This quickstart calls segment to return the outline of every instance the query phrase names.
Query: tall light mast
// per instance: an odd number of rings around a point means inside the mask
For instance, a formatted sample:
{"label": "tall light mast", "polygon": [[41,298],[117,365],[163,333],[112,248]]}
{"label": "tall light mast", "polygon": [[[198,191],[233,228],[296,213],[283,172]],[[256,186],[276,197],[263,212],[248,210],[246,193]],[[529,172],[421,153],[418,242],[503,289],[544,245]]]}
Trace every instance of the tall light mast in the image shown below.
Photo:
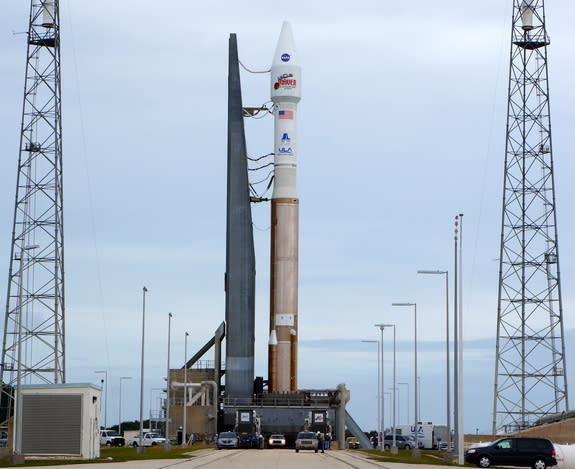
{"label": "tall light mast", "polygon": [[62,163],[59,0],[31,0],[27,46],[27,57],[13,228],[0,373],[3,386],[1,406],[5,417],[9,417],[13,404],[12,388],[20,384],[37,383],[59,384],[65,382],[64,277]]}
{"label": "tall light mast", "polygon": [[550,43],[545,24],[544,0],[514,0],[512,27],[505,166],[501,234],[495,377],[492,432],[512,432],[529,426],[543,416],[568,410],[568,402],[557,230],[550,118],[547,49]]}

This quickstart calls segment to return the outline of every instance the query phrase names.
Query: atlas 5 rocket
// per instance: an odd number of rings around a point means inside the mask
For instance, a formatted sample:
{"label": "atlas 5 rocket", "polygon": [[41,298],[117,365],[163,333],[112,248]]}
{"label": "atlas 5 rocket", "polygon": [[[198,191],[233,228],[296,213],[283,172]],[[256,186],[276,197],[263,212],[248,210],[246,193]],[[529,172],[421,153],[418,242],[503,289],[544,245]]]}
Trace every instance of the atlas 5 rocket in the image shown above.
{"label": "atlas 5 rocket", "polygon": [[274,104],[274,185],[271,204],[271,265],[270,288],[270,332],[268,366],[269,388],[271,392],[295,392],[297,388],[298,289],[298,244],[299,202],[296,189],[297,145],[296,131],[297,105],[301,98],[301,70],[297,62],[297,56],[290,24],[284,21],[271,67],[271,98]]}

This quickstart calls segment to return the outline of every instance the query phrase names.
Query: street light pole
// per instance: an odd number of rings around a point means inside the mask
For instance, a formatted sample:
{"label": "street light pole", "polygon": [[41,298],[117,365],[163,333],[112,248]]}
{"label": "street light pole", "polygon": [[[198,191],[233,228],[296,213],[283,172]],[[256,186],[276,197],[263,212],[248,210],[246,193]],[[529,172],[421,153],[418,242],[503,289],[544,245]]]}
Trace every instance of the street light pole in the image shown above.
{"label": "street light pole", "polygon": [[[391,400],[392,393],[390,392],[384,392],[385,396],[388,396],[388,399]],[[391,418],[390,421],[390,426],[392,425],[391,422]],[[389,409],[390,411],[391,414],[391,409]]]}
{"label": "street light pole", "polygon": [[107,429],[107,414],[108,392],[108,375],[107,370],[102,370],[98,371],[95,371],[95,373],[100,374],[104,374],[105,378],[104,385],[104,393],[105,397],[104,404],[104,429]]}
{"label": "street light pole", "polygon": [[380,396],[381,402],[380,409],[381,413],[380,418],[379,441],[380,446],[381,450],[385,450],[384,440],[385,420],[385,403],[384,392],[385,388],[384,383],[384,353],[383,332],[383,328],[376,324],[374,326],[379,328],[381,333],[381,363]]}
{"label": "street light pole", "polygon": [[393,327],[393,386],[392,403],[393,407],[392,412],[392,441],[391,454],[397,454],[398,452],[396,441],[396,331],[395,324],[376,324],[375,326],[380,328],[383,337],[383,330],[387,327]]}
{"label": "street light pole", "polygon": [[396,435],[397,431],[396,430],[397,421],[396,420],[396,388],[397,390],[396,383],[396,327],[394,323],[393,328],[394,333],[393,342],[393,400],[392,398],[393,404],[393,413],[392,411],[393,419],[393,431],[392,450],[392,454],[397,454]]}
{"label": "street light pole", "polygon": [[183,428],[182,443],[182,447],[187,447],[187,344],[189,333],[185,331],[185,346],[184,369],[184,396],[183,403],[184,407],[183,412]]}
{"label": "street light pole", "polygon": [[417,378],[418,400],[418,415],[421,416],[421,378],[419,375]]}
{"label": "street light pole", "polygon": [[445,292],[446,296],[445,300],[446,310],[446,391],[446,412],[448,435],[448,451],[451,447],[451,420],[450,377],[450,353],[449,340],[450,336],[449,323],[449,279],[448,271],[436,270],[418,270],[417,274],[445,275]]}
{"label": "street light pole", "polygon": [[462,270],[463,218],[463,214],[459,214],[456,218],[455,227],[455,243],[457,251],[458,232],[459,234],[459,256],[456,255],[456,265],[455,274],[458,279],[457,300],[458,301],[456,318],[457,322],[456,342],[457,344],[457,364],[456,369],[457,375],[456,386],[457,396],[456,400],[457,410],[457,416],[455,424],[457,439],[456,445],[458,462],[459,465],[464,465],[464,441],[463,408],[463,314],[462,291]]}
{"label": "street light pole", "polygon": [[142,290],[143,295],[142,312],[142,335],[141,358],[140,383],[140,416],[139,439],[139,444],[137,448],[137,454],[144,454],[143,428],[144,410],[144,362],[145,328],[145,312],[146,298],[147,288],[144,286]]}
{"label": "street light pole", "polygon": [[380,391],[381,393],[380,387],[381,383],[380,376],[381,369],[380,368],[380,342],[376,340],[363,340],[360,342],[367,343],[373,343],[377,344],[378,355],[377,356],[377,374],[378,376],[377,381],[378,385],[377,398],[376,397],[378,409],[377,416],[377,424],[378,432],[381,427],[381,408]]}
{"label": "street light pole", "polygon": [[119,398],[119,419],[118,432],[121,436],[122,435],[121,430],[122,419],[121,415],[122,411],[122,382],[123,380],[132,379],[132,377],[120,377]]}
{"label": "street light pole", "polygon": [[[398,413],[397,420],[400,421],[401,421],[401,393],[397,394],[397,415]],[[397,384],[399,384],[398,382]]]}
{"label": "street light pole", "polygon": [[419,445],[418,436],[418,424],[419,420],[418,409],[418,399],[417,378],[418,374],[417,359],[417,308],[416,303],[392,303],[392,306],[403,306],[414,307],[414,386],[415,390],[414,394],[415,424],[414,428],[415,438],[415,447],[412,452],[412,457],[420,457]]}
{"label": "street light pole", "polygon": [[165,429],[165,433],[166,443],[164,446],[165,451],[170,449],[169,429],[170,417],[170,403],[171,405],[170,396],[170,356],[171,334],[171,325],[172,315],[171,311],[168,315],[168,339],[167,362],[166,387],[166,394]]}
{"label": "street light pole", "polygon": [[402,383],[398,383],[398,387],[400,385],[405,385],[407,388],[407,401],[406,405],[407,411],[407,422],[410,422],[410,413],[409,398],[410,394],[409,387],[409,383],[405,382],[400,382]]}

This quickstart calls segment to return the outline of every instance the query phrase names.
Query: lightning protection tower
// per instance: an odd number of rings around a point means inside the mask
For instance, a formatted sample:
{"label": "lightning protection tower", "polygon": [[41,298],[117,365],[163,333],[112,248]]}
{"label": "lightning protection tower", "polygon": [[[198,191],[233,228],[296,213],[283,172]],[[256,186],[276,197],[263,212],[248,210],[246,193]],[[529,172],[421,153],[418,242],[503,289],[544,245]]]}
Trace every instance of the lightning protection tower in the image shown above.
{"label": "lightning protection tower", "polygon": [[515,431],[532,425],[538,418],[568,409],[568,405],[561,295],[551,135],[547,55],[549,40],[545,24],[544,0],[514,0],[512,27],[505,165],[501,236],[495,378],[493,409],[493,433]]}
{"label": "lightning protection tower", "polygon": [[63,218],[61,117],[60,48],[59,0],[32,0],[31,4],[27,40],[27,57],[14,216],[0,373],[2,382],[2,417],[10,417],[13,404],[13,388],[21,384],[36,383],[58,384],[65,382]]}

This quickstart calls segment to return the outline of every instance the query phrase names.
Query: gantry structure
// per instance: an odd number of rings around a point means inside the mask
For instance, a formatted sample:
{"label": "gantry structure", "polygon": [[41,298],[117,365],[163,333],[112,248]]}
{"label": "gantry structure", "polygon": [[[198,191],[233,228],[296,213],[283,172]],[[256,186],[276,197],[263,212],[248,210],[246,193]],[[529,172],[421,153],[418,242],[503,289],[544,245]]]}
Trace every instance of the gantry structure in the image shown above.
{"label": "gantry structure", "polygon": [[540,417],[568,410],[568,405],[562,306],[551,132],[547,52],[550,42],[546,27],[544,0],[513,0],[506,145],[499,273],[495,378],[492,433],[508,433],[532,426]]}
{"label": "gantry structure", "polygon": [[62,149],[59,0],[32,0],[30,7],[24,94],[10,262],[0,372],[2,384],[1,407],[2,417],[9,417],[13,408],[13,389],[22,384],[57,384],[65,382],[64,279],[63,206],[62,177]]}

